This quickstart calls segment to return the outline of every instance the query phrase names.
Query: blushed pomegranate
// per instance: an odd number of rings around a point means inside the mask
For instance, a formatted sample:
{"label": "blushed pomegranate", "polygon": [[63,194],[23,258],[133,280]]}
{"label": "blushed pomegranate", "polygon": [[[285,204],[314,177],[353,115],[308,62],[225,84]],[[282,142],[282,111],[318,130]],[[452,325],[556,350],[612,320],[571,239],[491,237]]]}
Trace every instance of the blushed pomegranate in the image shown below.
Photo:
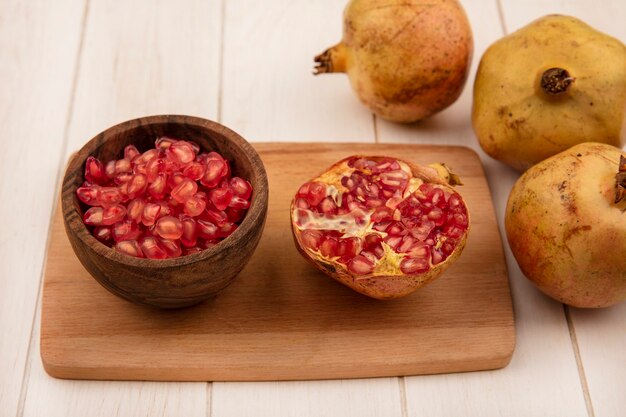
{"label": "blushed pomegranate", "polygon": [[216,152],[201,153],[197,143],[168,137],[159,137],[155,143],[155,148],[142,153],[133,145],[127,146],[121,159],[103,163],[91,155],[86,161],[84,177],[86,182],[76,190],[77,198],[89,207],[83,215],[83,221],[99,241],[126,255],[154,259],[164,259],[191,254],[210,248],[234,232],[249,208],[253,190],[249,182],[243,178],[232,176],[229,162]]}
{"label": "blushed pomegranate", "polygon": [[[291,224],[296,245],[303,256],[320,270],[356,291],[377,299],[390,299],[407,295],[440,275],[460,254],[465,244],[470,225],[469,214],[464,200],[450,185],[461,183],[440,164],[436,168],[419,166],[394,158],[370,156],[353,156],[338,162],[323,174],[301,186],[294,197],[291,207]],[[439,174],[444,172],[446,180]]]}
{"label": "blushed pomegranate", "polygon": [[626,181],[626,153],[619,148],[602,143],[583,143],[550,157],[529,168],[517,181],[510,193],[505,214],[505,225],[509,245],[524,275],[544,293],[561,302],[578,308],[597,308],[610,306],[626,301]]}

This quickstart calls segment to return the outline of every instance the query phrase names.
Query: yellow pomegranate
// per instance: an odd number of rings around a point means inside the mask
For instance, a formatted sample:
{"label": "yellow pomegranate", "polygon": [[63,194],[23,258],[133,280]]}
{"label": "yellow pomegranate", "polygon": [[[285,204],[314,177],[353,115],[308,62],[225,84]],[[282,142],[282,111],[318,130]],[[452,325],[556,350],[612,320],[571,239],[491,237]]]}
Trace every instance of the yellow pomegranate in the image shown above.
{"label": "yellow pomegranate", "polygon": [[520,178],[511,191],[505,214],[505,227],[511,249],[522,271],[540,290],[559,301],[577,307],[606,307],[626,300],[626,200],[624,196],[626,189],[626,153],[612,146],[599,143],[582,143],[547,159],[528,169]]}
{"label": "yellow pomegranate", "polygon": [[470,25],[463,9],[457,0],[433,0],[428,2],[413,0],[350,0],[344,12],[343,40],[314,59],[318,64],[315,74],[345,72],[360,100],[375,113],[385,119],[401,122],[413,122],[429,116],[445,108],[454,102],[462,91],[470,65],[473,47]]}
{"label": "yellow pomegranate", "polygon": [[602,33],[573,17],[557,15],[548,15],[491,45],[481,59],[475,82],[472,120],[475,132],[481,146],[490,156],[522,171],[542,160],[579,143],[592,141],[622,146],[626,137],[626,47],[618,40]]}

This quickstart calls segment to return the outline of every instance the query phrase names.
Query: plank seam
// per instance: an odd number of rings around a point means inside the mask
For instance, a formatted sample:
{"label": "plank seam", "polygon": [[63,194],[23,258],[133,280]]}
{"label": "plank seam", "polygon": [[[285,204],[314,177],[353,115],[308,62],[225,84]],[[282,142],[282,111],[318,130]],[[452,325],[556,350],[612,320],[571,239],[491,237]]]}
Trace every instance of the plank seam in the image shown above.
{"label": "plank seam", "polygon": [[591,398],[584,368],[581,357],[576,334],[574,325],[568,305],[563,304],[564,311],[571,341],[578,370],[581,387],[585,401],[588,417],[595,417],[595,413],[593,409]]}
{"label": "plank seam", "polygon": [[380,144],[379,138],[378,123],[377,116],[374,114],[372,114],[373,125],[374,133],[374,143],[378,144],[379,142]]}
{"label": "plank seam", "polygon": [[52,227],[57,206],[57,196],[61,186],[61,179],[65,163],[65,157],[69,140],[69,128],[71,123],[81,63],[90,0],[85,0],[82,17],[79,43],[77,51],[68,107],[66,121],[64,127],[61,148],[61,155],[59,159],[57,173],[55,181],[55,188],[49,222],[49,226],[45,246],[46,250],[39,275],[39,282],[36,299],[37,300],[31,321],[30,337],[27,349],[27,355],[22,380],[16,417],[23,417],[28,388],[28,382],[31,370],[31,364],[34,358],[32,358],[35,344],[33,339],[35,327],[36,318],[40,311],[43,282],[44,266],[47,261],[48,254],[47,250],[52,236]]}
{"label": "plank seam", "polygon": [[505,18],[502,4],[502,0],[496,0],[496,4],[500,21],[502,31],[505,36],[509,33],[507,27]]}
{"label": "plank seam", "polygon": [[223,98],[223,85],[224,63],[224,47],[225,27],[226,5],[226,1],[222,0],[220,6],[220,42],[218,78],[218,91],[217,116],[217,121],[222,124]]}
{"label": "plank seam", "polygon": [[405,377],[398,377],[397,379],[398,381],[400,394],[401,410],[401,416],[404,417],[408,417],[408,409],[406,391],[406,384]]}
{"label": "plank seam", "polygon": [[206,393],[207,397],[206,404],[206,413],[207,417],[212,417],[212,382],[207,382],[206,385]]}

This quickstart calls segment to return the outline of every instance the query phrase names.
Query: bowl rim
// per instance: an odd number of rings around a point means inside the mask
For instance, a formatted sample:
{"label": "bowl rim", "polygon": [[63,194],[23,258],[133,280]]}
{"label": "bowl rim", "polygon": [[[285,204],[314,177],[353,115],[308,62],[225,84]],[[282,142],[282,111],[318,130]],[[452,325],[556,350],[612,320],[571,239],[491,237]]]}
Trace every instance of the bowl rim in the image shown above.
{"label": "bowl rim", "polygon": [[[104,130],[92,138],[70,157],[64,174],[62,186],[62,208],[64,223],[79,240],[84,245],[99,255],[128,267],[147,269],[164,269],[194,264],[205,261],[219,254],[233,249],[238,241],[254,232],[256,222],[264,222],[267,210],[269,189],[266,171],[259,155],[249,142],[233,130],[215,121],[194,116],[171,114],[140,117],[119,123]],[[232,234],[212,247],[193,254],[163,259],[138,258],[123,254],[97,240],[88,230],[75,206],[76,190],[73,179],[82,172],[87,157],[92,154],[110,138],[139,127],[154,124],[184,124],[217,133],[242,149],[252,168],[253,176],[257,178],[257,186],[253,192],[251,204],[243,220]],[[78,217],[79,221],[69,221],[71,217]]]}

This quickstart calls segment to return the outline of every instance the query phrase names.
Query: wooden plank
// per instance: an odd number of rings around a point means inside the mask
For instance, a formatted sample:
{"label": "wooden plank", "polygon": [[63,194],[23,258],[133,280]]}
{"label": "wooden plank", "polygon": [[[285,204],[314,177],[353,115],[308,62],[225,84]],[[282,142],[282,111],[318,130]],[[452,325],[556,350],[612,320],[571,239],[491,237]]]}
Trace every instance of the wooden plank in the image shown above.
{"label": "wooden plank", "polygon": [[[90,138],[108,126],[135,117],[161,113],[182,113],[216,119],[218,115],[219,77],[219,61],[221,44],[221,1],[208,2],[192,0],[156,3],[146,0],[121,5],[115,2],[95,1],[90,3],[78,82],[69,133],[68,153],[77,149]],[[178,385],[139,383],[114,384],[103,382],[78,382],[70,383],[55,380],[44,374],[39,353],[39,343],[32,341],[34,348],[29,358],[32,371],[27,382],[29,387],[23,414],[36,416],[41,414],[65,416],[104,415],[134,415],[201,416],[207,414],[206,383]],[[65,46],[55,46],[62,51]],[[190,406],[180,406],[189,402]]]}
{"label": "wooden plank", "polygon": [[308,1],[304,0],[273,0],[269,8],[267,2],[252,2],[245,0],[231,0],[226,3],[222,121],[251,141],[349,141],[365,142],[374,140],[372,117],[366,109],[360,106],[343,74],[334,74],[317,77],[312,76],[314,56],[341,40],[341,16],[345,2],[333,0]]}
{"label": "wooden plank", "polygon": [[[626,383],[626,355],[626,306],[623,304],[604,311],[598,311],[575,309],[570,309],[571,325],[577,342],[581,371],[585,373],[581,377],[582,388],[588,399],[588,408],[597,417],[623,415],[626,408],[626,398],[623,394]],[[501,0],[507,28],[511,31],[517,30],[548,12],[575,16],[601,31],[626,42],[626,28],[623,24],[626,19],[626,8],[623,0],[609,0],[599,3],[591,0],[543,1],[520,2],[512,0]]]}
{"label": "wooden plank", "polygon": [[[561,305],[544,297],[524,278],[511,255],[507,245],[506,255],[514,301],[517,330],[517,347],[511,363],[506,369],[490,372],[405,378],[408,416],[433,415],[500,415],[517,416],[540,415],[563,416],[585,416],[586,410],[566,322]],[[475,53],[468,82],[462,95],[456,103],[438,115],[415,125],[401,125],[378,121],[381,142],[427,143],[442,143],[469,146],[478,152],[485,166],[501,230],[503,231],[503,215],[509,191],[518,174],[484,154],[476,141],[470,122],[473,82],[477,66],[484,50],[502,35],[502,31],[496,2],[476,1],[464,1],[464,6],[471,21],[475,40]],[[557,383],[546,377],[547,370],[559,378]],[[526,2],[517,2],[518,9],[526,8]],[[545,9],[543,4],[537,6]]]}
{"label": "wooden plank", "polygon": [[[332,0],[252,2],[243,0],[227,1],[225,13],[225,43],[222,121],[253,141],[292,140],[311,141],[374,141],[371,114],[359,105],[343,75],[329,75],[323,78],[312,76],[313,57],[341,39],[341,15],[345,2]],[[379,415],[398,415],[397,378],[379,379],[366,383],[360,380],[351,380],[328,384],[317,382],[295,383],[257,383],[253,385],[237,383],[213,383],[213,415],[220,416],[253,414],[294,415],[333,415],[328,408],[343,416],[365,416],[367,409],[384,410]]]}
{"label": "wooden plank", "polygon": [[376,378],[378,379],[290,382],[214,383],[213,397],[221,400],[213,402],[212,417],[244,417],[248,416],[263,417],[289,416],[332,417],[359,416],[359,417],[402,416],[400,389],[396,378]]}
{"label": "wooden plank", "polygon": [[514,343],[512,308],[501,243],[484,175],[477,156],[465,147],[405,146],[359,144],[360,152],[400,156],[418,163],[447,156],[464,176],[463,197],[473,212],[473,227],[462,257],[441,278],[408,297],[390,302],[380,302],[353,292],[329,279],[308,264],[298,253],[289,235],[290,227],[288,209],[295,190],[312,176],[351,153],[353,144],[268,144],[256,144],[265,165],[271,187],[267,221],[262,239],[252,259],[232,285],[217,298],[192,308],[175,311],[157,311],[136,306],[109,294],[84,270],[72,252],[59,217],[55,219],[46,267],[42,313],[42,356],[45,368],[51,375],[63,378],[244,381],[375,377],[491,369],[505,366],[510,359]]}
{"label": "wooden plank", "polygon": [[[83,0],[71,0],[55,2],[38,1],[30,2],[6,0],[0,2],[0,119],[2,125],[2,154],[0,168],[0,218],[4,219],[0,238],[0,415],[12,416],[17,414],[38,293],[57,175],[57,167],[60,162],[81,29]],[[58,48],[51,44],[50,39],[64,47]]]}

